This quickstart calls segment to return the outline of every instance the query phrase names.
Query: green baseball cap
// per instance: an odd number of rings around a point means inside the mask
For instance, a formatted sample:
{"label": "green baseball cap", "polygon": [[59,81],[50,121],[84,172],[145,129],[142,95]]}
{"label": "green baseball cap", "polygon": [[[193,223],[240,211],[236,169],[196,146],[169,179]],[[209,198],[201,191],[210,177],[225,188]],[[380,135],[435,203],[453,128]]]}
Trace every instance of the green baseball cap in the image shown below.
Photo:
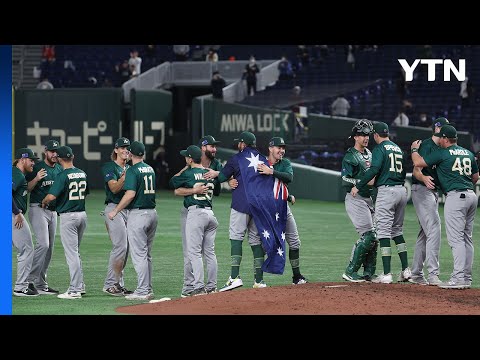
{"label": "green baseball cap", "polygon": [[449,125],[444,125],[443,127],[442,125],[440,132],[433,134],[434,136],[443,138],[456,139],[458,138],[456,129],[453,126]]}
{"label": "green baseball cap", "polygon": [[62,147],[58,147],[56,151],[59,158],[65,159],[65,158],[69,159],[73,158],[73,151],[70,147],[66,146],[60,146]]}
{"label": "green baseball cap", "polygon": [[45,150],[50,151],[55,151],[60,147],[60,143],[56,140],[50,140],[46,142],[45,146]]}
{"label": "green baseball cap", "polygon": [[256,138],[254,134],[250,132],[246,131],[245,131],[241,133],[238,138],[234,139],[234,142],[243,142],[247,145],[256,145]]}
{"label": "green baseball cap", "polygon": [[214,137],[210,135],[205,135],[207,136],[202,137],[199,142],[199,146],[210,145],[214,145],[222,142],[220,141],[216,141]]}
{"label": "green baseball cap", "polygon": [[145,153],[145,147],[143,143],[138,141],[133,141],[130,145],[129,151],[134,155],[137,156],[143,156]]}
{"label": "green baseball cap", "polygon": [[453,123],[449,122],[449,120],[444,117],[439,117],[433,122],[432,126],[432,130],[435,130],[435,127],[443,127],[443,126],[448,124],[449,125],[453,125]]}
{"label": "green baseball cap", "polygon": [[269,146],[281,146],[285,147],[286,145],[284,139],[281,137],[272,137],[269,142]]}
{"label": "green baseball cap", "polygon": [[180,154],[185,157],[191,157],[194,161],[198,161],[201,160],[202,152],[200,148],[198,146],[194,145],[191,145],[185,150],[180,151]]}
{"label": "green baseball cap", "polygon": [[380,135],[385,134],[383,135],[388,135],[389,133],[389,128],[387,124],[383,122],[378,122],[373,125],[373,132],[377,133]]}
{"label": "green baseball cap", "polygon": [[15,159],[19,159],[26,158],[35,160],[39,159],[35,154],[30,148],[19,148],[15,153]]}
{"label": "green baseball cap", "polygon": [[116,140],[115,144],[115,148],[130,146],[130,141],[129,139],[124,137],[120,137],[120,138]]}

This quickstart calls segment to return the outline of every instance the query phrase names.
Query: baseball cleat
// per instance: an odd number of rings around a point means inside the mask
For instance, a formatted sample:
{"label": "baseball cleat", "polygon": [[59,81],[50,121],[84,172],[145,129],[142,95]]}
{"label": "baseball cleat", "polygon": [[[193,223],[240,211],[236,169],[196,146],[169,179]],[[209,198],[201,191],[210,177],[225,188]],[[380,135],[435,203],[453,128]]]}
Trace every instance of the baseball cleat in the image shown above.
{"label": "baseball cleat", "polygon": [[243,286],[243,282],[242,280],[238,275],[236,278],[232,279],[231,276],[230,276],[227,282],[219,291],[220,292],[227,291]]}

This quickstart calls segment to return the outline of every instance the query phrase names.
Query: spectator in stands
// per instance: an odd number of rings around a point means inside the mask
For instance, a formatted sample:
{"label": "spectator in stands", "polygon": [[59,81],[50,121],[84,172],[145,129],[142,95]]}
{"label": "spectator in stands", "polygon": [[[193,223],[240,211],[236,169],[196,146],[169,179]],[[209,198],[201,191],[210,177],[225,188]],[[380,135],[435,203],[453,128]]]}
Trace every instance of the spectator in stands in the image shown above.
{"label": "spectator in stands", "polygon": [[56,61],[55,46],[53,45],[44,45],[42,51],[42,59],[43,61],[47,61],[48,63],[52,63]]}
{"label": "spectator in stands", "polygon": [[347,116],[351,106],[347,99],[345,98],[343,94],[340,94],[331,105],[332,115],[335,116],[341,116],[345,117]]}
{"label": "spectator in stands", "polygon": [[310,63],[310,53],[308,47],[305,45],[298,45],[297,52],[298,61],[301,65],[303,67],[308,66]]}
{"label": "spectator in stands", "polygon": [[397,116],[394,120],[392,124],[392,125],[399,126],[409,126],[409,119],[407,115],[405,114],[404,109],[400,109]]}
{"label": "spectator in stands", "polygon": [[428,121],[427,113],[423,112],[421,113],[420,114],[418,120],[416,124],[416,126],[428,128],[430,128],[431,124],[431,121]]}
{"label": "spectator in stands", "polygon": [[206,56],[205,60],[208,62],[218,62],[218,55],[216,51],[212,48],[210,48]]}
{"label": "spectator in stands", "polygon": [[189,45],[173,45],[173,51],[175,55],[175,60],[178,61],[185,61],[188,59],[189,55],[190,48]]}
{"label": "spectator in stands", "polygon": [[348,67],[352,69],[353,70],[355,70],[355,62],[354,49],[353,45],[348,45],[347,50],[347,56],[346,60]]}
{"label": "spectator in stands", "polygon": [[401,102],[405,99],[407,91],[407,84],[405,78],[405,70],[401,67],[397,74],[396,79],[396,90],[399,97],[400,102]]}
{"label": "spectator in stands", "polygon": [[246,79],[247,85],[247,93],[249,96],[254,95],[257,91],[257,73],[261,72],[260,71],[259,68],[256,63],[255,57],[252,55],[250,58],[249,64],[246,65],[244,72],[244,78]]}
{"label": "spectator in stands", "polygon": [[214,71],[213,74],[211,81],[212,94],[213,98],[219,99],[223,99],[223,89],[226,85],[226,81],[223,79],[218,71]]}
{"label": "spectator in stands", "polygon": [[131,68],[133,64],[134,68],[132,71],[132,76],[137,76],[141,74],[141,69],[142,59],[139,55],[137,50],[132,50],[134,51],[130,52],[130,58],[128,62],[128,63]]}
{"label": "spectator in stands", "polygon": [[459,95],[461,98],[461,103],[462,109],[467,108],[469,107],[471,103],[471,99],[473,99],[474,95],[474,89],[472,84],[468,77],[465,77],[465,80],[461,83],[461,87]]}
{"label": "spectator in stands", "polygon": [[45,90],[49,90],[54,89],[54,88],[53,84],[49,82],[48,78],[44,77],[41,82],[38,83],[37,88],[38,89]]}
{"label": "spectator in stands", "polygon": [[116,66],[115,64],[115,72],[117,76],[118,80],[117,85],[120,86],[126,81],[130,79],[131,75],[130,69],[127,60],[124,60],[121,65],[117,64]]}
{"label": "spectator in stands", "polygon": [[282,57],[278,65],[279,77],[279,81],[290,85],[291,82],[295,76],[295,74],[293,71],[292,65],[285,56],[282,56]]}

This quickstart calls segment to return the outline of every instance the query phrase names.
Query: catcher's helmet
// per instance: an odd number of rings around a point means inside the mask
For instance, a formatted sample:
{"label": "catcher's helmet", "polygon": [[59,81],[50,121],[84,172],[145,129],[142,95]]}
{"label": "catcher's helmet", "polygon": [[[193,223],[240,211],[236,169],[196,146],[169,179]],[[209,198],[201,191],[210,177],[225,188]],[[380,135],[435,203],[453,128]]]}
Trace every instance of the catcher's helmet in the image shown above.
{"label": "catcher's helmet", "polygon": [[352,129],[351,136],[350,134],[349,138],[352,138],[357,135],[368,135],[373,132],[373,125],[371,121],[366,119],[361,119],[356,122]]}

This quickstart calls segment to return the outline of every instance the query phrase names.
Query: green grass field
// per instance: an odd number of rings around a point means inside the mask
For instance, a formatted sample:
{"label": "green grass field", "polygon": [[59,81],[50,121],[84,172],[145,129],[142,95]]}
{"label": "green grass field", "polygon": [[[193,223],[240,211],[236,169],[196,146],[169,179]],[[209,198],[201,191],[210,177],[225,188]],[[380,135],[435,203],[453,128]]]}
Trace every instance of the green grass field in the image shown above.
{"label": "green grass field", "polygon": [[[102,290],[107,268],[111,244],[106,232],[105,225],[100,213],[104,208],[104,191],[95,191],[87,197],[88,225],[80,247],[87,295],[78,300],[63,300],[53,296],[41,296],[33,298],[13,297],[12,306],[12,314],[55,315],[59,314],[78,315],[82,314],[97,315],[117,314],[114,308],[135,303],[103,293]],[[358,237],[345,211],[343,203],[335,203],[299,199],[291,208],[297,223],[302,244],[300,254],[301,273],[311,282],[343,282],[341,276],[348,262],[352,246]],[[153,284],[155,298],[167,297],[176,298],[180,296],[183,279],[183,260],[180,229],[180,211],[182,204],[182,198],[173,196],[173,192],[161,191],[157,193],[157,209],[159,220],[152,253],[154,267]],[[216,239],[216,252],[218,263],[218,287],[222,286],[230,274],[230,244],[228,232],[231,194],[223,194],[214,200],[214,211],[219,223]],[[55,248],[48,274],[48,282],[50,286],[63,292],[68,288],[69,274],[58,230]],[[418,226],[416,215],[412,205],[408,205],[404,225],[404,236],[407,242],[409,262],[411,262]],[[443,217],[443,205],[440,209],[442,221],[442,240],[440,261],[441,279],[448,280],[452,267],[452,254],[446,240]],[[253,264],[252,253],[246,242],[243,247],[243,259],[240,272],[245,288],[253,286]],[[270,287],[291,284],[292,278],[291,268],[287,258],[284,275],[265,274],[265,281]],[[129,259],[125,272],[125,284],[128,289],[136,289],[136,274]],[[474,276],[472,287],[476,288],[480,287],[480,262],[475,260],[473,272]],[[400,262],[393,245],[392,272],[398,273],[400,269]],[[474,241],[477,246],[480,232],[480,216],[478,211],[474,228]],[[16,277],[16,250],[12,247],[12,284]],[[376,269],[382,271],[381,259],[379,255]]]}

